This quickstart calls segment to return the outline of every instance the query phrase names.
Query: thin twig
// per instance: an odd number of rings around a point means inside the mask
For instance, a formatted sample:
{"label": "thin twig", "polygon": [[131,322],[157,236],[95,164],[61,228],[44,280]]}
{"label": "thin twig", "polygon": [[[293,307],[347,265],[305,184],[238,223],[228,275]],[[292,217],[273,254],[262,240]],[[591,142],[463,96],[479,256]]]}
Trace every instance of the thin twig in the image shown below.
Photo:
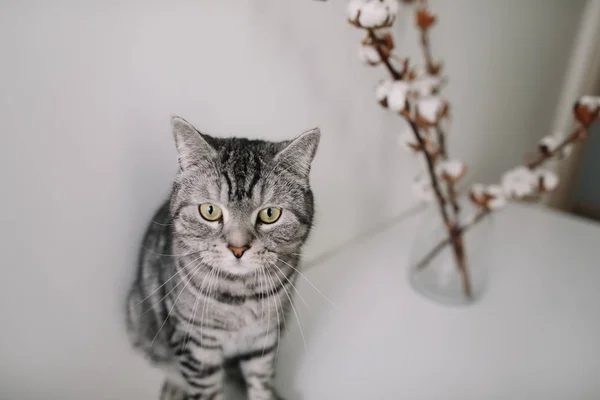
{"label": "thin twig", "polygon": [[434,63],[432,57],[429,38],[428,33],[428,29],[421,29],[421,45],[426,65],[428,71],[433,74],[437,68]]}
{"label": "thin twig", "polygon": [[553,150],[549,152],[545,153],[540,152],[540,155],[535,159],[527,163],[527,167],[532,170],[540,166],[546,161],[556,155],[562,153],[563,149],[571,144],[576,141],[578,141],[585,131],[584,127],[580,125],[570,134],[564,139],[562,143]]}
{"label": "thin twig", "polygon": [[443,160],[447,160],[448,158],[445,139],[445,134],[441,128],[438,123],[435,127],[435,130],[438,143],[439,144],[440,156]]}
{"label": "thin twig", "polygon": [[[457,193],[454,182],[448,180],[446,183],[448,193],[449,201],[452,207],[454,214],[454,218],[455,224],[460,224],[459,217],[460,208],[457,200]],[[438,122],[435,127],[436,135],[439,147],[439,156],[444,160],[448,160],[448,153],[446,148],[445,133],[440,126],[440,123]]]}
{"label": "thin twig", "polygon": [[367,29],[369,37],[373,44],[380,58],[386,67],[391,76],[396,80],[401,80],[404,76],[394,68],[389,61],[389,57],[385,55],[383,51],[380,46],[379,41],[374,29]]}
{"label": "thin twig", "polygon": [[427,150],[425,141],[419,132],[417,124],[410,118],[406,117],[405,119],[410,125],[415,137],[417,140],[426,160],[427,167],[431,182],[440,210],[445,225],[449,230],[451,226],[453,226],[446,209],[446,200],[442,193],[438,180],[438,176],[435,172],[435,167],[433,157]]}

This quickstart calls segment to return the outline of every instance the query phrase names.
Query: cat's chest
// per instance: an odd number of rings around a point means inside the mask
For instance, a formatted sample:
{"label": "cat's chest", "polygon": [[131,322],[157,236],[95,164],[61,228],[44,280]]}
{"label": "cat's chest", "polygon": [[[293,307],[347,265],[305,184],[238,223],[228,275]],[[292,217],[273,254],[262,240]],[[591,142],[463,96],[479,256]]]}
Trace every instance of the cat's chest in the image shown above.
{"label": "cat's chest", "polygon": [[242,306],[237,310],[235,329],[230,330],[224,338],[222,345],[224,352],[228,355],[233,355],[248,352],[264,345],[265,342],[270,342],[273,338],[273,334],[278,331],[278,326],[283,323],[283,313],[277,300],[269,302],[263,302],[249,303]]}

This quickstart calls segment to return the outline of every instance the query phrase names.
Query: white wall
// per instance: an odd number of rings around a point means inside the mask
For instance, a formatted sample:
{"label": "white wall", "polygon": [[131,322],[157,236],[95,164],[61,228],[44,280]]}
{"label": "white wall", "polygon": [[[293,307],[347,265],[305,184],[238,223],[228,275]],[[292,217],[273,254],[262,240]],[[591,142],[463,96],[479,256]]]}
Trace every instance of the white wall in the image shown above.
{"label": "white wall", "polygon": [[[167,194],[176,165],[168,117],[177,113],[211,134],[284,139],[319,124],[324,134],[312,177],[318,204],[318,225],[307,253],[314,256],[366,228],[401,212],[413,204],[408,187],[417,165],[395,147],[394,133],[402,126],[399,120],[383,112],[373,101],[373,88],[384,71],[364,69],[355,58],[359,34],[345,22],[344,1],[219,0],[158,2],[148,1],[66,2],[3,2],[0,6],[0,180],[3,188],[0,241],[4,266],[0,289],[0,399],[99,399],[150,398],[156,389],[156,376],[129,352],[122,326],[121,306],[127,285],[132,277],[138,244],[148,218]],[[455,120],[450,148],[468,160],[482,164],[480,178],[493,177],[522,156],[513,139],[532,144],[549,126],[571,39],[584,1],[540,0],[431,1],[443,18],[434,36],[434,51],[446,60],[452,81],[447,93],[454,102]],[[397,47],[414,50],[412,33],[400,25],[398,32],[408,31]]]}

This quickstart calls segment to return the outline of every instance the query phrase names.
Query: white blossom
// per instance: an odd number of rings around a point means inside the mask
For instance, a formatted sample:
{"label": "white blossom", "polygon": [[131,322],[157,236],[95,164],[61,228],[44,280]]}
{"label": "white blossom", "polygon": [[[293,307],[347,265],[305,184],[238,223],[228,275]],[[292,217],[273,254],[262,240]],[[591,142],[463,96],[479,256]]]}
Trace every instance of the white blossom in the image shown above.
{"label": "white blossom", "polygon": [[375,95],[378,101],[381,102],[385,100],[387,107],[393,111],[399,112],[404,110],[406,107],[406,101],[409,88],[409,84],[405,81],[393,80],[384,80],[377,86]]}
{"label": "white blossom", "polygon": [[376,99],[380,102],[386,99],[388,95],[393,82],[392,80],[382,80],[378,85],[375,92]]}
{"label": "white blossom", "polygon": [[490,198],[488,201],[487,206],[489,209],[494,211],[503,208],[507,204],[507,200],[504,194],[502,187],[499,185],[490,185],[486,187],[486,193]]}
{"label": "white blossom", "polygon": [[579,101],[579,104],[584,106],[590,110],[590,111],[594,111],[600,107],[600,96],[591,96],[587,95],[582,97],[581,97]]}
{"label": "white blossom", "polygon": [[506,172],[502,177],[502,187],[506,196],[508,197],[520,199],[533,194],[536,190],[538,181],[535,173],[525,167],[521,166]]}
{"label": "white blossom", "polygon": [[379,28],[384,26],[388,26],[393,22],[398,11],[399,6],[397,0],[353,0],[348,4],[347,11],[347,15],[349,20],[365,28]]}
{"label": "white blossom", "polygon": [[426,174],[421,174],[414,179],[412,186],[412,192],[414,196],[423,201],[427,202],[431,202],[435,200],[435,194],[434,190],[432,186],[430,177]]}
{"label": "white blossom", "polygon": [[558,146],[559,145],[559,141],[556,135],[550,135],[544,137],[540,140],[539,145],[543,152],[546,153],[550,153],[554,151]]}
{"label": "white blossom", "polygon": [[541,170],[536,170],[536,175],[538,179],[539,186],[542,191],[549,192],[555,190],[559,183],[559,179],[557,174],[552,171],[544,169],[539,169]]}
{"label": "white blossom", "polygon": [[472,184],[470,191],[472,197],[473,196],[477,201],[482,200],[485,193],[486,186],[482,184]]}
{"label": "white blossom", "polygon": [[504,193],[503,188],[499,185],[490,185],[474,184],[470,191],[472,200],[477,204],[481,206],[484,206],[490,210],[494,211],[502,208],[508,203]]}
{"label": "white blossom", "polygon": [[370,65],[374,65],[378,64],[381,60],[381,58],[374,46],[361,44],[358,51],[359,59],[364,63]]}
{"label": "white blossom", "polygon": [[414,153],[419,149],[420,145],[412,129],[407,128],[398,136],[398,141],[400,145],[404,150]]}
{"label": "white blossom", "polygon": [[347,15],[350,21],[356,21],[358,17],[360,11],[363,6],[366,2],[365,0],[353,0],[348,3],[347,10]]}
{"label": "white blossom", "polygon": [[438,96],[432,96],[424,98],[418,100],[417,105],[419,115],[429,123],[437,123],[440,118],[445,106],[445,100]]}
{"label": "white blossom", "polygon": [[423,77],[416,79],[411,82],[412,91],[419,97],[424,97],[432,95],[436,90],[438,90],[442,83],[442,81],[439,77],[428,75],[423,76]]}
{"label": "white blossom", "polygon": [[454,159],[456,160],[449,160],[441,161],[438,165],[438,172],[443,178],[448,180],[455,181],[461,178],[466,172],[466,165],[462,161]]}
{"label": "white blossom", "polygon": [[406,102],[407,96],[410,86],[407,82],[397,80],[392,83],[387,94],[387,103],[390,110],[398,112],[403,111],[406,107]]}
{"label": "white blossom", "polygon": [[[546,136],[541,139],[539,143],[539,148],[544,154],[548,154],[552,153],[557,150],[566,138],[564,133],[557,132],[551,135]],[[561,158],[565,158],[569,156],[572,151],[572,144],[568,144],[562,147],[558,155]]]}

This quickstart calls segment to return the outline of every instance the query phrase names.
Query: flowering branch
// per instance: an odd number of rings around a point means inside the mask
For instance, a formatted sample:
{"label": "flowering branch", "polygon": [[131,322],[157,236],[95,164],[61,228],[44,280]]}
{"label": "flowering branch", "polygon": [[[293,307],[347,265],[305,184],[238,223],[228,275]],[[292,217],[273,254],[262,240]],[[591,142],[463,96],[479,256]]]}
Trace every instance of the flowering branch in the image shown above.
{"label": "flowering branch", "polygon": [[[415,148],[421,148],[425,157],[432,186],[440,208],[442,217],[446,226],[450,227],[452,223],[446,211],[446,200],[441,191],[435,171],[435,164],[434,157],[427,149],[427,144],[424,138],[419,132],[419,128],[417,124],[406,110],[406,103],[402,107],[403,111],[401,113],[409,124],[413,134],[418,144]],[[362,46],[372,46],[375,50],[379,58],[383,63],[394,81],[401,81],[406,74],[408,64],[406,60],[403,63],[403,71],[396,70],[389,60],[393,46],[392,37],[388,34],[379,38],[373,28],[367,28],[368,35],[368,39],[362,42]],[[389,106],[387,99],[383,99],[383,106]]]}
{"label": "flowering branch", "polygon": [[[441,69],[441,64],[435,64],[432,60],[428,37],[428,31],[435,21],[435,17],[429,13],[423,3],[416,15],[416,23],[421,31],[424,56],[426,61],[426,73],[414,68],[409,72],[408,60],[402,60],[402,70],[395,69],[390,60],[394,44],[390,33],[377,35],[379,29],[390,26],[396,18],[394,13],[398,6],[396,0],[353,0],[348,7],[349,23],[367,31],[367,37],[361,42],[360,57],[365,63],[372,66],[383,64],[391,77],[391,81],[384,81],[377,90],[377,98],[382,106],[398,113],[403,116],[410,126],[412,138],[408,144],[411,149],[422,153],[426,162],[428,178],[425,182],[438,205],[442,219],[447,230],[449,239],[452,243],[457,264],[462,277],[465,294],[471,298],[471,288],[466,265],[464,246],[458,220],[459,209],[455,187],[456,181],[464,176],[466,169],[462,163],[448,161],[444,137],[440,124],[442,119],[448,117],[449,105],[436,95],[444,82],[438,75]],[[434,145],[430,131],[434,129],[438,143]],[[449,215],[447,207],[448,202],[453,210],[453,217]],[[445,182],[445,194],[442,188],[440,179]],[[437,162],[441,159],[443,163]]]}
{"label": "flowering branch", "polygon": [[[557,145],[551,148],[545,143],[549,142],[548,137],[542,139],[539,146],[540,152],[539,156],[535,159],[527,163],[527,168],[532,171],[541,166],[547,161],[553,158],[565,156],[565,151],[570,153],[570,146],[576,143],[584,140],[587,136],[587,128],[581,122],[576,129]],[[496,198],[492,195],[484,195],[480,197],[472,190],[471,195],[472,201],[481,206],[480,210],[472,220],[460,228],[462,234],[481,221],[493,211],[500,207],[490,207],[490,202]],[[450,239],[445,239],[437,244],[430,252],[426,254],[422,260],[416,264],[416,268],[421,269],[429,264],[444,248],[451,243]],[[538,192],[548,191],[553,188],[545,187],[549,184],[543,182],[543,178],[539,178],[538,187]],[[589,124],[593,123],[598,116],[598,109],[594,118]],[[577,102],[576,109],[581,105]],[[501,193],[496,195],[502,196]],[[600,106],[600,99],[598,103]]]}
{"label": "flowering branch", "polygon": [[[392,79],[381,81],[376,90],[376,97],[381,106],[404,117],[411,129],[400,135],[401,142],[408,151],[422,154],[426,162],[426,176],[418,176],[413,185],[413,189],[422,199],[437,202],[448,237],[433,248],[417,266],[421,268],[428,264],[446,245],[451,245],[463,284],[464,293],[467,298],[473,296],[466,261],[463,234],[490,213],[503,207],[509,199],[539,198],[541,194],[552,190],[558,185],[558,178],[553,172],[537,170],[545,161],[556,156],[566,156],[574,143],[587,137],[586,129],[597,119],[600,107],[600,98],[584,98],[575,105],[574,113],[581,126],[576,131],[564,138],[552,136],[541,139],[539,156],[525,165],[509,171],[502,176],[502,185],[473,185],[470,192],[470,200],[481,209],[467,224],[460,226],[457,182],[465,176],[467,168],[461,161],[450,159],[446,145],[445,133],[441,125],[443,120],[449,118],[449,103],[438,95],[446,80],[441,75],[442,63],[434,61],[430,45],[429,31],[438,19],[427,9],[427,0],[419,0],[415,16],[415,23],[420,32],[420,41],[425,63],[424,68],[409,65],[408,59],[401,59],[392,54],[394,44],[392,36],[381,29],[393,26],[398,8],[398,0],[351,0],[348,7],[348,20],[353,26],[365,30],[367,34],[359,49],[359,56],[368,66],[384,65]],[[417,2],[414,0],[402,0],[407,4]],[[397,60],[401,66],[395,66]]]}

